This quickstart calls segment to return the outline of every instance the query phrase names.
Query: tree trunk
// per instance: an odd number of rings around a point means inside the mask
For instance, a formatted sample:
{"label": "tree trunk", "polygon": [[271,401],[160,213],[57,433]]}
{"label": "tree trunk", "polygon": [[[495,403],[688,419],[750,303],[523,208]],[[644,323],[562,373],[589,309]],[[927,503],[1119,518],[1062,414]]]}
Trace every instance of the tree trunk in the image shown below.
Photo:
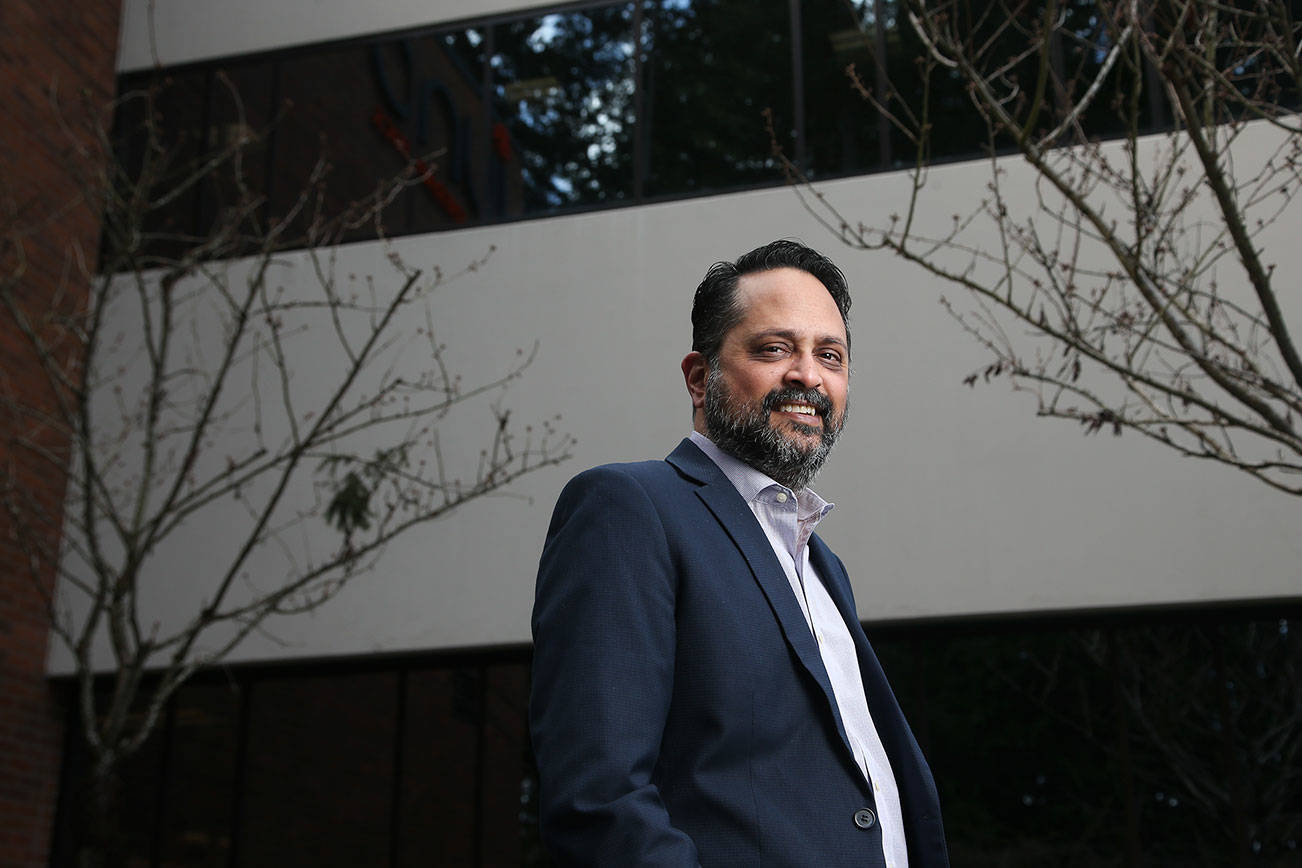
{"label": "tree trunk", "polygon": [[90,790],[85,794],[83,831],[78,849],[77,868],[124,868],[126,859],[126,841],[120,818],[121,792],[120,764],[114,753],[102,753],[95,757]]}

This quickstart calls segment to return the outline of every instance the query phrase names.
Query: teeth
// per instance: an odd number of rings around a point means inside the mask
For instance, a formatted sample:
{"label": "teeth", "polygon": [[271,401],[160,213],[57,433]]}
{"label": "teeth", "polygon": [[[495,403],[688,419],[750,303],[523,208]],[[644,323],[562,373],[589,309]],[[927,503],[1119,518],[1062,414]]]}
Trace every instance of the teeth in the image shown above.
{"label": "teeth", "polygon": [[804,404],[785,404],[779,406],[778,409],[781,412],[788,412],[809,415],[815,415],[815,410],[812,406]]}

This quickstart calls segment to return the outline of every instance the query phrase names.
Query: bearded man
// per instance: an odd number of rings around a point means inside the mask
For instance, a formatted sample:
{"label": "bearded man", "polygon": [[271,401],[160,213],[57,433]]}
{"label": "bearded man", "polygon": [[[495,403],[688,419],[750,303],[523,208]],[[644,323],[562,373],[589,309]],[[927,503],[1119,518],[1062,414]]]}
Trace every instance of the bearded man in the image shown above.
{"label": "bearded man", "polygon": [[833,507],[808,488],[845,423],[849,383],[849,296],[843,274],[826,257],[794,241],[777,241],[710,268],[696,292],[692,313],[693,345],[681,365],[693,409],[693,431],[666,460],[602,466],[576,476],[559,497],[541,560],[533,619],[534,673],[530,717],[539,771],[542,837],[561,866],[762,866],[948,868],[948,859],[934,780],[860,625],[844,565],[812,531]]}

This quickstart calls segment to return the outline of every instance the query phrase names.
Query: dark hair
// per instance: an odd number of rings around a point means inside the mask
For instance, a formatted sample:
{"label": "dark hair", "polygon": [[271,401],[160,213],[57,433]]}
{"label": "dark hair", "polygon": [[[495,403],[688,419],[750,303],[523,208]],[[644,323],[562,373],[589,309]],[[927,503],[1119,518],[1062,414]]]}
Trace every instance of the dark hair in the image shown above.
{"label": "dark hair", "polygon": [[845,277],[838,267],[822,254],[798,242],[784,239],[771,242],[744,254],[734,262],[720,261],[711,266],[695,292],[691,317],[693,328],[692,349],[703,354],[710,364],[714,364],[726,335],[740,320],[744,314],[737,301],[737,287],[741,276],[782,268],[794,268],[811,274],[823,284],[838,307],[849,340],[848,314],[851,303]]}

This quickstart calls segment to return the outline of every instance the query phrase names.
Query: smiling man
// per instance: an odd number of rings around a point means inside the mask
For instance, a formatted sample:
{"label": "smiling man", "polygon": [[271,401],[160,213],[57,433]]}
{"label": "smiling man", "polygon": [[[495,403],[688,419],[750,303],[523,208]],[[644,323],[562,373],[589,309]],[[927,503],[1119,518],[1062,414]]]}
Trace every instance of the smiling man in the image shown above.
{"label": "smiling man", "polygon": [[681,366],[693,409],[693,431],[665,461],[602,466],[578,475],[560,495],[541,560],[533,622],[535,648],[531,727],[540,774],[543,839],[562,866],[868,866],[946,868],[948,860],[933,778],[860,626],[845,567],[813,531],[833,507],[809,488],[846,422],[850,370],[849,297],[843,275],[826,257],[794,241],[777,241],[710,268],[696,292],[692,313],[693,343]]}

